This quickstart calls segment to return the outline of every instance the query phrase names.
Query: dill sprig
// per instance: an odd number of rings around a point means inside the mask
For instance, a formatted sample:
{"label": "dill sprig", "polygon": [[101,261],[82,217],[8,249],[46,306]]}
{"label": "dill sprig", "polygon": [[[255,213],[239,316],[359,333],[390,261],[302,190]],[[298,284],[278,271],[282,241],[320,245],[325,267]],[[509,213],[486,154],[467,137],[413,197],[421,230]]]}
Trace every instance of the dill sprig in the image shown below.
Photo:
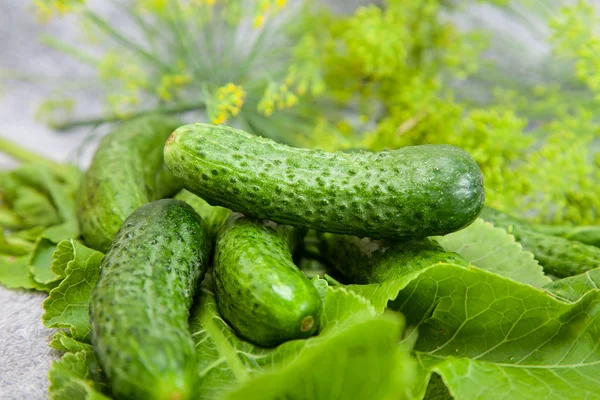
{"label": "dill sprig", "polygon": [[[69,99],[52,99],[43,105],[45,120],[56,130],[68,130],[73,128],[122,121],[153,112],[177,114],[191,113],[190,119],[206,119],[215,124],[239,125],[253,132],[289,142],[296,135],[302,136],[311,130],[302,130],[312,126],[311,113],[296,106],[306,94],[304,79],[290,63],[293,47],[286,32],[299,8],[287,4],[286,0],[259,0],[244,2],[229,0],[113,0],[113,7],[130,21],[132,31],[125,31],[105,16],[84,5],[68,8],[80,15],[87,35],[92,37],[85,46],[79,47],[51,38],[45,38],[46,44],[91,66],[96,70],[104,94],[106,111],[101,115],[76,119],[64,118],[74,107]],[[45,1],[43,9],[54,7],[61,13],[66,9],[63,1]]]}

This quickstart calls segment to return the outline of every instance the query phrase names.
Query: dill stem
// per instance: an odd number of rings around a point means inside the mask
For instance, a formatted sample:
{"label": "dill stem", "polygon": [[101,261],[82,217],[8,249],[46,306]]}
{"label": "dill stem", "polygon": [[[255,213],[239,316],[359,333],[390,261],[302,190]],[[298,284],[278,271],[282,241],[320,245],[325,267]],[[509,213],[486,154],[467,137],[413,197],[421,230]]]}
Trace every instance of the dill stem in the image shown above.
{"label": "dill stem", "polygon": [[99,125],[105,123],[124,121],[150,114],[158,113],[167,114],[175,114],[198,109],[203,109],[205,105],[203,101],[196,101],[194,102],[184,102],[178,103],[168,106],[162,106],[152,109],[143,110],[132,113],[126,116],[118,115],[110,115],[88,119],[72,120],[59,123],[53,123],[52,128],[59,131],[66,131],[80,127],[95,125]]}
{"label": "dill stem", "polygon": [[46,164],[53,167],[58,165],[57,163],[37,153],[31,151],[9,140],[0,137],[0,152],[10,156],[16,160],[26,163],[30,163],[39,162]]}

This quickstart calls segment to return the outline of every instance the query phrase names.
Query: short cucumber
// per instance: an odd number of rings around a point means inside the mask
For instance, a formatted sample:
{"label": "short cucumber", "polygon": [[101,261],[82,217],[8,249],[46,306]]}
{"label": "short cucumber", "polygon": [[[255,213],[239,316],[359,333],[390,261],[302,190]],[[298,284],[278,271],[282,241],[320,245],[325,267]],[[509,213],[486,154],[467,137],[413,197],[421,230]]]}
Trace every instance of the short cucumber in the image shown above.
{"label": "short cucumber", "polygon": [[317,150],[293,148],[228,127],[194,123],[177,129],[169,139],[165,147],[165,165],[184,182],[185,188],[214,204],[258,218],[272,220],[280,223],[317,229],[323,231],[381,238],[421,237],[444,234],[458,230],[471,223],[478,215],[483,205],[484,197],[482,174],[476,162],[463,150],[449,145],[423,145],[376,153],[329,153]]}
{"label": "short cucumber", "polygon": [[219,235],[215,249],[213,278],[215,282],[217,304],[223,317],[241,336],[258,345],[268,347],[274,346],[288,340],[309,337],[317,331],[322,307],[322,302],[318,292],[314,286],[292,262],[292,251],[300,243],[305,231],[288,226],[279,226],[271,222],[262,222],[251,220],[235,212],[228,218]]}
{"label": "short cucumber", "polygon": [[532,225],[524,221],[489,207],[485,207],[481,215],[483,219],[507,230],[522,245],[524,249],[531,252],[543,267],[546,272],[560,278],[576,275],[600,267],[600,248],[565,238],[537,232]]}
{"label": "short cucumber", "polygon": [[165,199],[144,205],[127,218],[102,261],[100,276],[91,298],[90,311],[92,344],[109,379],[114,394],[119,398],[154,399],[166,400],[191,398],[197,377],[197,369],[194,345],[188,329],[188,314],[195,291],[206,270],[208,253],[206,234],[203,221],[188,204],[172,199]]}
{"label": "short cucumber", "polygon": [[446,251],[436,242],[427,238],[406,241],[378,240],[326,233],[321,235],[320,249],[323,255],[345,279],[347,284],[362,284],[379,283],[405,276],[407,267],[416,271],[439,262],[452,263],[466,266],[470,263],[458,254]]}
{"label": "short cucumber", "polygon": [[115,131],[103,138],[93,158],[91,165],[83,177],[76,201],[78,218],[83,236],[89,247],[105,252],[124,220],[135,210],[142,205],[159,198],[167,197],[177,192],[182,187],[175,178],[163,168],[163,146],[172,131],[181,124],[177,121],[164,116],[155,115],[144,117],[125,123]]}

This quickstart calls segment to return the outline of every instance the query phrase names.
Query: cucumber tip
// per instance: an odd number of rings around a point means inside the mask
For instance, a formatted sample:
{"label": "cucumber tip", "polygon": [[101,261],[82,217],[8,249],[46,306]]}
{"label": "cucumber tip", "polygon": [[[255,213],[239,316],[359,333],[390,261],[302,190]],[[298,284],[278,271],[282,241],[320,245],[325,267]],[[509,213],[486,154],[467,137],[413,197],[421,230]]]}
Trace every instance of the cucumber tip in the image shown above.
{"label": "cucumber tip", "polygon": [[314,319],[312,315],[310,315],[306,317],[301,321],[301,331],[304,332],[311,330],[314,325]]}
{"label": "cucumber tip", "polygon": [[166,143],[168,144],[172,143],[175,139],[177,135],[177,133],[175,130],[169,137]]}

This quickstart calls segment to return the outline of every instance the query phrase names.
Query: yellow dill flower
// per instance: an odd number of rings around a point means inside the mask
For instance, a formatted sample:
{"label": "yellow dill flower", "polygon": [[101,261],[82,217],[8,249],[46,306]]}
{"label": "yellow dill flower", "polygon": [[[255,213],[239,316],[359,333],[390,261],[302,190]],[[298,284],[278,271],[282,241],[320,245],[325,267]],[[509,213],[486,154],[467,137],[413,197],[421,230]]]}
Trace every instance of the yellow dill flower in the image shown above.
{"label": "yellow dill flower", "polygon": [[286,84],[279,84],[275,82],[270,82],[267,86],[263,95],[257,106],[257,110],[266,116],[272,115],[275,110],[281,110],[294,107],[299,101],[297,96],[291,92]]}
{"label": "yellow dill flower", "polygon": [[219,114],[210,121],[214,124],[224,124],[227,120],[227,115],[224,113],[220,113],[222,114]]}
{"label": "yellow dill flower", "polygon": [[284,8],[287,3],[287,0],[258,0],[255,5],[255,9],[253,21],[253,25],[255,29],[261,28],[264,24],[267,18],[271,17]]}
{"label": "yellow dill flower", "polygon": [[78,6],[85,4],[85,0],[35,0],[34,4],[36,8],[36,16],[39,22],[46,22],[56,13],[62,16],[74,10]]}
{"label": "yellow dill flower", "polygon": [[576,2],[568,4],[562,7],[559,12],[550,22],[553,33],[551,40],[554,45],[554,50],[558,56],[574,61],[575,75],[596,96],[596,100],[600,100],[600,35],[596,29],[600,21],[600,16],[595,6],[588,1],[580,0]]}
{"label": "yellow dill flower", "polygon": [[322,93],[325,88],[325,83],[322,77],[322,72],[318,65],[315,57],[318,53],[316,38],[311,35],[306,35],[296,47],[294,51],[295,58],[295,62],[288,67],[285,82],[288,87],[293,87],[299,96],[304,96],[309,92],[314,95]]}
{"label": "yellow dill flower", "polygon": [[156,93],[158,94],[160,98],[166,101],[171,101],[173,98],[181,88],[192,82],[192,76],[186,73],[180,73],[178,74],[171,74],[163,75],[156,89]]}
{"label": "yellow dill flower", "polygon": [[264,24],[265,20],[265,16],[261,14],[262,15],[256,15],[254,18],[253,23],[253,27],[257,29],[262,27]]}
{"label": "yellow dill flower", "polygon": [[143,9],[152,13],[160,15],[160,14],[164,12],[168,4],[168,0],[141,0],[139,4]]}
{"label": "yellow dill flower", "polygon": [[113,115],[119,118],[124,119],[130,116],[133,111],[135,106],[139,103],[140,98],[139,93],[130,92],[125,94],[107,94],[107,100],[108,112]]}
{"label": "yellow dill flower", "polygon": [[245,101],[246,93],[243,87],[231,83],[229,83],[217,89],[217,90],[213,96],[213,99],[208,101],[208,112],[210,121],[215,124],[221,124],[226,123],[229,118],[237,116],[240,113]]}
{"label": "yellow dill flower", "polygon": [[48,99],[41,103],[36,112],[35,116],[35,120],[47,123],[52,126],[63,121],[71,115],[74,110],[75,102],[73,99],[65,98]]}
{"label": "yellow dill flower", "polygon": [[121,56],[115,52],[108,52],[101,61],[97,68],[98,68],[98,73],[101,79],[106,81],[111,80],[120,81],[123,85],[127,85],[129,87],[146,87],[148,84],[144,69],[130,60],[126,60]]}

